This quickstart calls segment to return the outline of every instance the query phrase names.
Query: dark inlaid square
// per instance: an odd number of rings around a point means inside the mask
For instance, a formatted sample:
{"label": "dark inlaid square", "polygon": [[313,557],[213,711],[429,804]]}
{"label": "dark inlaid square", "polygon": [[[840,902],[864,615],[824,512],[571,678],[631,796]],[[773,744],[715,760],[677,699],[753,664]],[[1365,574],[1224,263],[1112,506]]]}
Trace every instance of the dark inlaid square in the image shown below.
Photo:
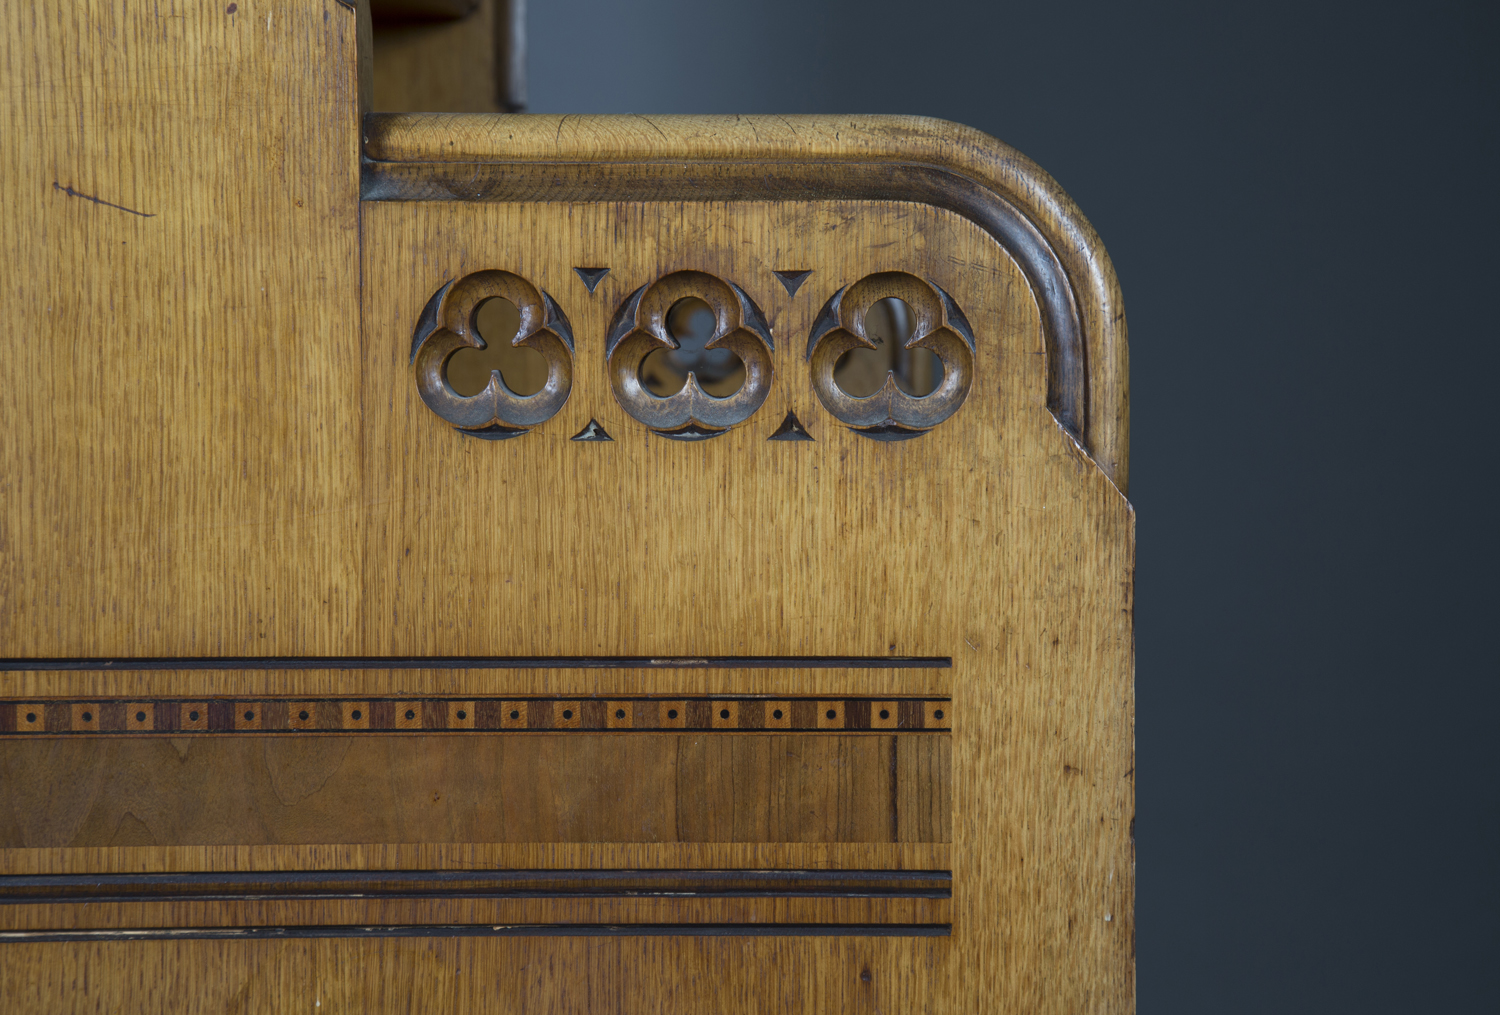
{"label": "dark inlaid square", "polygon": [[344,703],[339,701],[320,701],[315,704],[314,720],[316,724],[315,728],[322,730],[340,730],[344,728]]}
{"label": "dark inlaid square", "polygon": [[753,699],[740,702],[738,712],[738,728],[743,729],[763,729],[765,725],[766,703],[759,699]]}
{"label": "dark inlaid square", "polygon": [[208,716],[208,729],[212,731],[228,731],[235,728],[235,702],[220,700],[207,702]]}
{"label": "dark inlaid square", "polygon": [[177,703],[169,702],[157,702],[154,711],[154,730],[159,731],[175,731],[180,729],[183,716],[180,707]]}
{"label": "dark inlaid square", "polygon": [[288,728],[288,703],[284,700],[273,700],[260,703],[262,729],[275,730],[284,730]]}
{"label": "dark inlaid square", "polygon": [[796,700],[791,702],[791,729],[815,729],[818,725],[817,701]]}
{"label": "dark inlaid square", "polygon": [[111,731],[119,731],[127,728],[126,706],[125,702],[107,702],[100,705],[100,729]]}
{"label": "dark inlaid square", "polygon": [[498,700],[491,699],[476,701],[475,706],[476,718],[475,727],[481,729],[499,729],[504,728],[504,722],[508,713],[505,709],[505,702]]}
{"label": "dark inlaid square", "polygon": [[395,728],[395,702],[383,700],[368,702],[370,716],[368,728],[386,730]]}
{"label": "dark inlaid square", "polygon": [[898,719],[898,729],[923,729],[924,703],[919,700],[904,700],[899,702]]}
{"label": "dark inlaid square", "polygon": [[849,729],[856,729],[867,730],[871,728],[871,702],[867,700],[853,699],[844,701],[845,727]]}
{"label": "dark inlaid square", "polygon": [[687,724],[688,728],[703,729],[710,728],[712,724],[713,708],[713,702],[702,700],[687,701]]}
{"label": "dark inlaid square", "polygon": [[553,702],[549,700],[529,700],[527,704],[527,725],[529,729],[548,729],[552,728],[553,710]]}
{"label": "dark inlaid square", "polygon": [[607,702],[599,700],[582,700],[580,704],[582,715],[581,727],[587,729],[602,729],[608,726],[608,715]]}

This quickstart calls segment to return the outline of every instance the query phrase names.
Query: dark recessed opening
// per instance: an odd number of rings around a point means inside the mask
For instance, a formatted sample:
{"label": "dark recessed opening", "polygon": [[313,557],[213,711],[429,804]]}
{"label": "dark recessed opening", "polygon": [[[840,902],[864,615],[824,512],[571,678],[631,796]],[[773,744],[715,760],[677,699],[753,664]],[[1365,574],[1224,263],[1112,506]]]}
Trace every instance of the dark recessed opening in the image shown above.
{"label": "dark recessed opening", "polygon": [[484,391],[490,381],[492,370],[500,370],[504,385],[516,395],[529,396],[541,391],[547,380],[546,358],[530,347],[511,345],[520,331],[520,315],[516,306],[502,297],[495,297],[482,302],[473,318],[474,328],[485,343],[485,349],[468,347],[457,350],[447,361],[446,374],[449,386],[460,395],[471,397]]}
{"label": "dark recessed opening", "polygon": [[783,718],[783,711],[779,709],[773,710],[773,719],[779,720]]}
{"label": "dark recessed opening", "polygon": [[714,397],[728,397],[744,384],[745,370],[742,361],[729,350],[705,348],[717,328],[717,319],[712,307],[697,297],[686,297],[673,305],[667,313],[666,330],[680,344],[676,350],[658,349],[646,356],[639,369],[640,382],[653,396],[668,397],[683,389],[690,371],[696,377],[699,387]]}
{"label": "dark recessed opening", "polygon": [[668,718],[675,720],[678,716],[678,712],[675,708],[668,711]]}
{"label": "dark recessed opening", "polygon": [[253,711],[249,711],[247,710],[244,714],[244,719],[247,721],[253,721],[254,717]]}
{"label": "dark recessed opening", "polygon": [[[189,720],[193,722],[198,721],[199,717],[199,713],[196,711],[191,711],[189,714]],[[304,715],[305,718],[305,712]]]}
{"label": "dark recessed opening", "polygon": [[92,712],[87,712],[82,713],[82,717],[83,721],[88,722],[92,721],[93,717]]}
{"label": "dark recessed opening", "polygon": [[941,720],[944,716],[944,711],[940,709],[934,711],[934,718]]}
{"label": "dark recessed opening", "polygon": [[826,718],[830,720],[835,719],[837,714],[835,710],[829,709],[826,713]]}
{"label": "dark recessed opening", "polygon": [[566,720],[570,720],[573,715],[572,710],[563,710],[563,718]]}
{"label": "dark recessed opening", "polygon": [[879,712],[880,719],[884,720],[888,720],[890,716],[889,710],[883,709]]}
{"label": "dark recessed opening", "polygon": [[462,721],[467,719],[467,714],[465,710],[459,710],[457,713],[457,718]]}
{"label": "dark recessed opening", "polygon": [[626,712],[622,709],[617,709],[614,716],[618,719],[624,719]]}
{"label": "dark recessed opening", "polygon": [[362,712],[356,709],[351,712],[351,718],[355,721],[359,721],[362,717]]}
{"label": "dark recessed opening", "polygon": [[721,709],[720,714],[720,718],[726,720],[730,717],[730,713],[728,709]]}
{"label": "dark recessed opening", "polygon": [[897,387],[908,395],[923,397],[935,391],[943,376],[942,359],[925,347],[905,348],[915,329],[915,317],[909,305],[894,296],[875,302],[864,316],[865,335],[876,345],[874,349],[858,348],[850,350],[840,357],[834,368],[834,383],[847,394],[857,397],[868,397],[878,391],[885,383],[888,375],[893,376]]}
{"label": "dark recessed opening", "polygon": [[36,713],[32,712],[28,712],[26,716],[26,721],[29,723],[34,723],[37,718]]}
{"label": "dark recessed opening", "polygon": [[410,709],[405,712],[405,719],[409,721],[415,718],[415,711]]}
{"label": "dark recessed opening", "polygon": [[146,718],[146,713],[143,711],[138,711],[135,717],[137,722],[144,722]]}
{"label": "dark recessed opening", "polygon": [[515,720],[519,719],[520,715],[519,710],[512,710],[510,713],[510,719]]}
{"label": "dark recessed opening", "polygon": [[[299,720],[304,721],[309,720],[309,713],[304,710],[299,712]],[[197,716],[194,714],[194,718]]]}

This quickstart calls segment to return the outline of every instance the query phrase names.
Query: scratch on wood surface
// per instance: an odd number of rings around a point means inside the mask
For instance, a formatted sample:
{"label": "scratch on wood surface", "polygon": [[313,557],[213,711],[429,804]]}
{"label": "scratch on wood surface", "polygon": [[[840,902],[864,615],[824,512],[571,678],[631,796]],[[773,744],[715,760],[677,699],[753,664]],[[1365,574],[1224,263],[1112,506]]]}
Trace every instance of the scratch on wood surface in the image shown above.
{"label": "scratch on wood surface", "polygon": [[142,217],[155,217],[155,213],[147,213],[139,211],[117,204],[103,200],[97,197],[76,191],[70,186],[64,186],[54,180],[53,187],[69,196],[82,198],[96,204],[117,209]]}
{"label": "scratch on wood surface", "polygon": [[648,116],[637,114],[638,117],[653,127],[654,130],[666,140],[670,140],[657,124]]}

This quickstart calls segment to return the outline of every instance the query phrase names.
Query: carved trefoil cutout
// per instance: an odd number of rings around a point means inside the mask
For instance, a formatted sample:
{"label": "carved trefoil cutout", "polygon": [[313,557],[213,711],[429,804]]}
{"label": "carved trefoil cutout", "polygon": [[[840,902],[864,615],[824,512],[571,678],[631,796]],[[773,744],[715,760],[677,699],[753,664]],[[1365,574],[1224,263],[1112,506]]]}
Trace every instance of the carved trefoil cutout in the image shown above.
{"label": "carved trefoil cutout", "polygon": [[[807,351],[814,389],[825,408],[857,433],[878,440],[902,440],[918,436],[947,419],[962,406],[973,383],[975,341],[969,323],[951,296],[936,284],[904,272],[884,272],[868,276],[837,291],[820,310],[809,336]],[[860,357],[882,364],[865,391],[853,385]],[[875,327],[875,317],[883,316],[882,327]],[[853,391],[839,384],[842,379]]]}
{"label": "carved trefoil cutout", "polygon": [[[738,285],[703,272],[687,270],[673,273],[635,291],[622,303],[609,329],[606,346],[607,367],[615,397],[628,414],[662,436],[680,440],[703,440],[716,435],[754,415],[771,391],[773,338],[762,311]],[[694,342],[688,342],[686,332],[698,330],[697,321],[704,322]],[[659,365],[662,371],[645,377],[646,368]],[[722,361],[735,362],[732,372],[724,370]],[[648,365],[648,356],[663,353]],[[681,388],[664,393],[678,381]]]}
{"label": "carved trefoil cutout", "polygon": [[[419,392],[426,406],[467,435],[494,440],[518,436],[555,415],[568,398],[572,385],[573,336],[568,320],[551,296],[512,272],[486,269],[450,282],[438,290],[425,306],[414,333],[411,356]],[[460,394],[450,383],[448,375],[449,360],[462,349],[486,349],[477,325],[480,308],[486,301],[499,298],[513,304],[520,320],[512,336],[490,338],[539,353],[546,366],[545,380],[535,394],[519,395],[508,386],[499,369],[492,370],[487,384],[474,395]]]}

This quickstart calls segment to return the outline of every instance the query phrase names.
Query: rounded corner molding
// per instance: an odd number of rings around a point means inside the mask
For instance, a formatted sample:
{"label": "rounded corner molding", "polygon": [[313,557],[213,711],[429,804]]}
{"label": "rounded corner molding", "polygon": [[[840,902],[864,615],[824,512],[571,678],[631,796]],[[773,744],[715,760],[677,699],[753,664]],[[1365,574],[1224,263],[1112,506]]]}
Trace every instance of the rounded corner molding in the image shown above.
{"label": "rounded corner molding", "polygon": [[[975,341],[969,322],[950,295],[935,283],[905,272],[891,271],[869,275],[837,291],[818,313],[809,336],[807,352],[814,390],[825,410],[857,432],[881,440],[904,439],[920,435],[949,418],[963,405],[973,384]],[[943,366],[943,377],[937,388],[926,396],[911,396],[896,386],[894,373],[888,372],[884,384],[872,394],[862,397],[847,394],[834,380],[834,367],[845,353],[858,348],[877,348],[865,331],[865,315],[878,301],[892,297],[902,300],[913,310],[914,329],[903,344],[906,349],[925,348],[937,355]]]}
{"label": "rounded corner molding", "polygon": [[[429,409],[461,431],[490,439],[519,435],[551,418],[562,408],[571,393],[573,372],[573,333],[566,316],[550,295],[517,274],[501,270],[481,270],[447,282],[428,300],[414,332],[411,357],[420,396]],[[475,324],[480,305],[495,296],[509,300],[519,310],[520,324],[511,344],[536,350],[546,361],[548,378],[537,393],[524,397],[508,389],[499,371],[493,371],[485,389],[472,397],[458,394],[447,381],[447,361],[462,348],[485,348]]]}
{"label": "rounded corner molding", "polygon": [[[664,437],[702,440],[748,419],[764,404],[772,385],[774,340],[763,312],[740,286],[702,271],[684,270],[669,274],[632,292],[619,307],[609,328],[606,343],[607,370],[616,400],[630,416]],[[639,377],[644,358],[660,349],[676,350],[680,346],[667,327],[667,314],[678,301],[692,297],[702,300],[715,314],[715,326],[705,348],[729,350],[742,361],[745,371],[744,383],[727,397],[715,397],[704,391],[691,371],[680,391],[662,398],[647,390]]]}
{"label": "rounded corner molding", "polygon": [[642,118],[598,116],[503,118],[488,114],[370,114],[365,116],[361,196],[366,201],[736,201],[883,200],[914,201],[957,213],[982,228],[1013,256],[1030,284],[1041,313],[1046,356],[1048,408],[1121,491],[1128,491],[1129,404],[1127,331],[1118,280],[1098,234],[1056,181],[1023,154],[977,130],[941,121],[901,116],[691,116]]}

